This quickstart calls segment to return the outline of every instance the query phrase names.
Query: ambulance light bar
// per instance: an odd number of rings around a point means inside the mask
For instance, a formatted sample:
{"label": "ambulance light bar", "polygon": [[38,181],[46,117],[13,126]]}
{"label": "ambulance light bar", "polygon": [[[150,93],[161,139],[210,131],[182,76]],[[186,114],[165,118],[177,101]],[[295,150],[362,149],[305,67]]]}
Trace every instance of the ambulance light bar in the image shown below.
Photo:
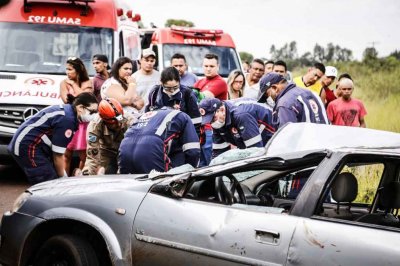
{"label": "ambulance light bar", "polygon": [[86,16],[88,14],[89,10],[89,3],[93,3],[96,1],[94,0],[28,0],[24,0],[24,12],[27,13],[31,12],[32,8],[32,5],[29,3],[64,3],[74,5],[76,5],[85,4],[81,7],[83,7],[83,9],[81,13],[82,16]]}
{"label": "ambulance light bar", "polygon": [[223,30],[200,29],[197,29],[186,27],[171,26],[171,30],[172,32],[186,36],[193,37],[197,37],[210,38],[220,36],[223,34]]}

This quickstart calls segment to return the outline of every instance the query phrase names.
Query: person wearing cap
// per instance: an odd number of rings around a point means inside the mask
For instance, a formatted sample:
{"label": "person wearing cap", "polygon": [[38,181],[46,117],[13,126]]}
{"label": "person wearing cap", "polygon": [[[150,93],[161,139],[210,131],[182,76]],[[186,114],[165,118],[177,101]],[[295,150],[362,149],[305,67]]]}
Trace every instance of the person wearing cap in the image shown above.
{"label": "person wearing cap", "polygon": [[261,104],[248,102],[236,105],[232,102],[228,101],[221,101],[215,98],[209,98],[202,101],[199,106],[203,124],[211,124],[213,131],[213,158],[230,149],[232,145],[242,149],[253,147],[264,147],[275,131],[272,125],[272,111]]}
{"label": "person wearing cap", "polygon": [[184,112],[190,116],[198,134],[200,134],[201,118],[197,102],[197,98],[193,91],[189,88],[185,86],[180,83],[180,73],[176,68],[171,66],[164,69],[161,73],[161,85],[157,85],[153,87],[149,94],[148,103],[145,108],[145,112],[162,108],[162,107],[167,106]]}
{"label": "person wearing cap", "polygon": [[297,87],[304,88],[309,90],[313,92],[317,95],[319,96],[322,85],[319,81],[323,76],[326,70],[324,65],[321,63],[316,62],[313,66],[313,67],[309,68],[307,73],[305,75],[296,77],[293,80]]}
{"label": "person wearing cap", "polygon": [[273,123],[275,128],[277,129],[283,126],[287,123],[291,122],[295,123],[300,122],[307,122],[323,124],[329,124],[324,106],[319,96],[309,90],[297,87],[295,83],[288,83],[286,79],[279,74],[275,73],[268,73],[263,79],[263,86],[259,88],[261,92],[259,102],[263,102],[269,97],[267,93],[270,88],[274,91],[271,95],[275,102],[275,105],[273,111]]}
{"label": "person wearing cap", "polygon": [[[221,100],[228,100],[228,87],[224,79],[218,74],[219,70],[219,59],[218,55],[211,53],[204,55],[203,64],[204,78],[197,81],[192,87],[199,89],[198,98],[217,98]],[[201,139],[201,152],[200,167],[208,165],[210,163],[212,155],[212,129],[209,124],[205,124],[202,128],[204,129],[204,139],[206,140]]]}
{"label": "person wearing cap", "polygon": [[322,101],[325,105],[325,107],[332,101],[336,99],[338,96],[336,95],[337,91],[333,91],[328,87],[334,82],[337,77],[337,72],[338,72],[336,68],[332,66],[326,66],[326,68],[325,75],[321,78],[321,82],[320,80],[322,86],[321,90],[320,95]]}
{"label": "person wearing cap", "polygon": [[100,101],[98,108],[98,114],[94,120],[89,123],[87,131],[87,155],[85,164],[82,170],[82,175],[96,175],[102,167],[105,169],[105,174],[116,174],[118,167],[117,160],[118,150],[121,142],[127,129],[134,121],[124,117],[124,113],[122,105],[115,99],[111,98],[107,98]]}
{"label": "person wearing cap", "polygon": [[99,102],[101,101],[101,93],[100,95],[101,88],[103,84],[110,76],[109,70],[111,69],[111,68],[108,62],[108,57],[105,55],[101,54],[97,54],[93,56],[92,61],[93,68],[95,69],[96,73],[96,74],[93,78],[93,85],[94,93]]}
{"label": "person wearing cap", "polygon": [[153,68],[156,62],[156,55],[152,48],[146,48],[148,49],[143,49],[142,54],[140,61],[140,69],[131,75],[136,81],[137,87],[137,91],[138,95],[144,99],[144,105],[147,105],[147,102],[150,90],[156,85],[158,85],[160,80],[160,73]]}
{"label": "person wearing cap", "polygon": [[200,151],[199,139],[197,135],[193,124],[190,117],[185,113],[175,109],[167,107],[144,113],[128,130],[120,146],[118,160],[119,172],[122,174],[147,174],[154,170],[160,172],[165,172],[171,169],[185,164],[189,164],[194,167],[198,166]]}
{"label": "person wearing cap", "polygon": [[[265,75],[260,79],[259,86],[258,102],[260,103],[264,103],[267,107],[268,108],[272,111],[275,105],[275,103],[274,99],[276,98],[276,92],[271,88],[267,86],[266,86],[268,82],[270,82],[269,78],[267,78],[268,74],[266,75]],[[283,77],[280,73],[275,73],[280,75]],[[277,76],[275,75],[274,75],[275,77]]]}

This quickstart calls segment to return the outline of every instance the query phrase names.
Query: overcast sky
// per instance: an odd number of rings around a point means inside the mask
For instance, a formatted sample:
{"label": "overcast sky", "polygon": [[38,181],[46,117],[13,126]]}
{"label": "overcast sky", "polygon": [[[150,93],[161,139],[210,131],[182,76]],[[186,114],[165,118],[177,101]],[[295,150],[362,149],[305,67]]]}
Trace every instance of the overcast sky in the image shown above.
{"label": "overcast sky", "polygon": [[374,45],[380,56],[385,56],[395,50],[400,50],[400,0],[194,0],[126,0],[135,13],[140,13],[145,27],[152,22],[159,27],[163,27],[167,18],[191,20],[197,28],[206,28],[221,29],[232,35],[239,51],[246,51],[257,57],[269,57],[269,50],[272,44],[279,48],[288,42],[295,40],[300,55],[307,51],[312,52],[315,43],[325,46],[330,42],[353,51],[353,57],[360,60],[365,47]]}

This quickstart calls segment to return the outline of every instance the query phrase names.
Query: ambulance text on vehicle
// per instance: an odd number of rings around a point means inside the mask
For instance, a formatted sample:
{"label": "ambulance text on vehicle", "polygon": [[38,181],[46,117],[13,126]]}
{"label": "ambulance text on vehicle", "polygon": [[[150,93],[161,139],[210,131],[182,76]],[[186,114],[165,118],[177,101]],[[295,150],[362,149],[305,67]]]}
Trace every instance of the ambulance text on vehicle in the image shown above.
{"label": "ambulance text on vehicle", "polygon": [[72,1],[64,0],[13,0],[0,7],[0,58],[0,163],[9,158],[6,148],[13,134],[22,123],[41,109],[47,106],[62,103],[59,93],[60,82],[66,77],[65,70],[65,63],[69,57],[78,57],[83,60],[90,75],[94,75],[94,70],[91,64],[91,59],[94,54],[104,54],[108,56],[110,65],[118,56],[126,56],[135,60],[140,58],[141,49],[140,44],[140,35],[137,25],[140,16],[122,10],[114,0],[76,0]]}
{"label": "ambulance text on vehicle", "polygon": [[182,53],[185,57],[190,71],[198,76],[204,76],[203,71],[202,64],[204,56],[209,53],[218,54],[220,67],[219,74],[223,77],[228,77],[229,73],[236,69],[241,69],[241,61],[236,49],[235,43],[230,35],[222,30],[200,29],[185,27],[179,27],[173,26],[170,28],[155,28],[142,30],[142,48],[152,47],[157,57],[156,68],[161,71],[170,65],[170,59],[174,53]]}

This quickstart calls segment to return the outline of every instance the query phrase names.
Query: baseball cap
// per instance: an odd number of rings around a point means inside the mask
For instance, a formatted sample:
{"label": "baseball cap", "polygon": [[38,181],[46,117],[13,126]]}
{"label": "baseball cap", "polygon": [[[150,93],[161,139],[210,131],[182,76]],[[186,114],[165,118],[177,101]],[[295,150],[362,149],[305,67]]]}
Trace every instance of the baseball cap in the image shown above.
{"label": "baseball cap", "polygon": [[282,80],[286,80],[284,77],[279,74],[274,72],[270,72],[262,77],[260,80],[260,89],[258,97],[258,101],[261,102],[265,102],[266,98],[265,92],[273,85],[278,83],[282,81]]}
{"label": "baseball cap", "polygon": [[92,60],[97,60],[101,61],[105,63],[107,63],[107,69],[110,69],[110,66],[108,62],[108,57],[105,55],[101,54],[98,54],[94,55]]}
{"label": "baseball cap", "polygon": [[202,116],[202,125],[211,123],[215,114],[216,110],[217,110],[222,106],[222,102],[219,99],[215,98],[205,98],[207,99],[203,99],[199,104],[200,112]]}
{"label": "baseball cap", "polygon": [[332,66],[326,66],[325,73],[326,76],[329,77],[335,77],[336,79],[337,75],[337,71],[338,72],[336,68]]}
{"label": "baseball cap", "polygon": [[146,48],[148,49],[143,49],[142,53],[142,57],[145,58],[149,57],[150,56],[156,57],[155,52],[150,48]]}

